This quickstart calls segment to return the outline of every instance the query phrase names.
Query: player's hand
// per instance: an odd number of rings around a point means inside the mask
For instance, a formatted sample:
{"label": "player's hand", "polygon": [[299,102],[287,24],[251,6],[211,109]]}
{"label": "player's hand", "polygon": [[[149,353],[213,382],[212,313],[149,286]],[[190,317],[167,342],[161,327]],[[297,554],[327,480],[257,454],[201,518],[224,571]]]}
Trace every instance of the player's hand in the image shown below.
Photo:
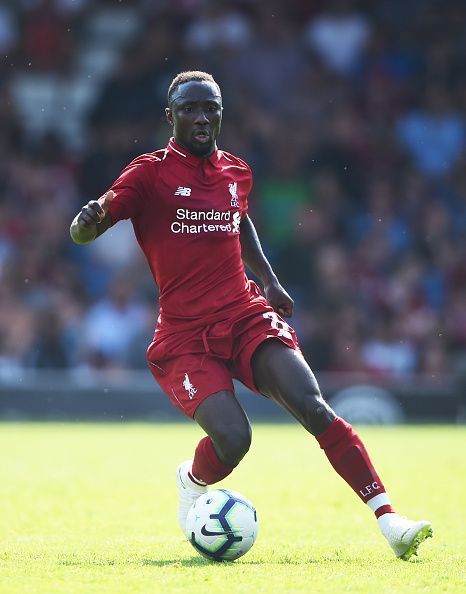
{"label": "player's hand", "polygon": [[276,312],[281,316],[285,318],[291,317],[293,312],[294,303],[292,299],[283,287],[278,282],[276,282],[264,286],[264,291],[266,299]]}
{"label": "player's hand", "polygon": [[77,223],[82,227],[90,227],[99,224],[104,218],[108,211],[109,206],[116,194],[111,190],[110,190],[104,194],[97,200],[92,200],[83,207],[77,218]]}

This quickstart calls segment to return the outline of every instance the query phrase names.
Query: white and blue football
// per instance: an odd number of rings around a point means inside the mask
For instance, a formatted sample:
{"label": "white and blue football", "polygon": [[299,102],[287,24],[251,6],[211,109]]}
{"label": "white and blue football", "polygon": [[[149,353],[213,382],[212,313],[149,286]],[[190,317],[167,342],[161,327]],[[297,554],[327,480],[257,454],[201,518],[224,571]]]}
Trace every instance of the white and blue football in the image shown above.
{"label": "white and blue football", "polygon": [[208,492],[199,497],[189,510],[186,525],[186,536],[194,548],[202,555],[210,560],[221,561],[232,561],[242,556],[251,549],[257,537],[258,531],[258,524],[257,513],[251,502],[240,493],[224,489],[217,489]]}

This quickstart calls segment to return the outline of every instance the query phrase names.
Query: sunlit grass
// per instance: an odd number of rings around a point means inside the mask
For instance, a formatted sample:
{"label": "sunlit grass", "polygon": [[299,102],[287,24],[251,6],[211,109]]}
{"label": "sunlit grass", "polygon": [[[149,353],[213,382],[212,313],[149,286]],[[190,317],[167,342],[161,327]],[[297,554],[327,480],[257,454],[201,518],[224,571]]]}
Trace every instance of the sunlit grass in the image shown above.
{"label": "sunlit grass", "polygon": [[379,533],[371,513],[333,472],[314,440],[296,425],[255,425],[253,446],[241,465],[222,485],[240,491],[254,502],[259,514],[260,528],[257,543],[247,555],[233,563],[214,564],[199,556],[182,537],[177,525],[174,472],[179,461],[190,457],[201,432],[194,424],[69,424],[0,424],[0,594],[107,594],[169,592],[249,592],[464,592],[466,481],[466,430],[454,427],[359,428],[398,510],[411,517],[431,519],[436,536],[422,545],[419,558],[409,564],[395,559]]}

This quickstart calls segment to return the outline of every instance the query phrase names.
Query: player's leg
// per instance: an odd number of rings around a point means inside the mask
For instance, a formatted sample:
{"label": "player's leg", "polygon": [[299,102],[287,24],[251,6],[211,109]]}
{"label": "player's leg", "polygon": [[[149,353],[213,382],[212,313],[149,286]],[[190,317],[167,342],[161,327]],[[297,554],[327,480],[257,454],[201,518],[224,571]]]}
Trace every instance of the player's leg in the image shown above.
{"label": "player's leg", "polygon": [[226,477],[239,462],[248,450],[251,442],[251,429],[246,415],[234,395],[231,373],[226,364],[217,357],[206,354],[187,354],[167,359],[160,358],[156,345],[148,351],[148,361],[152,374],[175,406],[187,416],[197,421],[207,434],[197,445],[193,459],[180,463],[176,474],[179,496],[179,504],[178,515],[180,527],[184,532],[188,510],[194,501],[203,493],[207,491],[207,485],[215,483]]}
{"label": "player's leg", "polygon": [[260,344],[252,356],[251,363],[255,385],[260,392],[276,401],[296,418],[308,431],[314,435],[334,468],[362,500],[374,511],[381,529],[398,557],[407,559],[416,552],[420,542],[433,533],[429,522],[411,522],[394,513],[384,486],[373,465],[362,441],[349,424],[337,416],[322,397],[315,377],[301,354],[277,340],[266,340]]}
{"label": "player's leg", "polygon": [[[251,427],[245,412],[232,392],[224,390],[210,396],[199,405],[194,414],[194,419],[208,435],[199,443],[196,453],[199,459],[195,456],[194,465],[199,474],[199,478],[210,484],[217,482],[225,477],[224,471],[227,467],[230,472],[238,464],[248,451],[251,444]],[[209,460],[213,461],[209,468]],[[213,444],[204,446],[201,444]]]}
{"label": "player's leg", "polygon": [[329,427],[337,416],[322,396],[315,376],[299,351],[288,347],[279,340],[266,340],[259,345],[252,357],[251,363],[255,385],[261,393],[271,398],[278,403],[297,419],[309,432],[315,436],[319,435]]}
{"label": "player's leg", "polygon": [[180,528],[184,531],[188,511],[195,500],[207,490],[207,486],[218,482],[230,474],[248,451],[251,443],[251,427],[244,411],[231,391],[223,390],[209,396],[200,403],[194,414],[194,418],[208,435],[201,439],[196,448],[193,460],[184,461],[177,469],[177,481],[179,493],[179,520]]}
{"label": "player's leg", "polygon": [[378,501],[383,501],[385,506],[389,506],[388,498],[380,496],[385,490],[361,441],[350,425],[338,417],[322,397],[315,377],[299,351],[291,349],[276,340],[267,340],[258,347],[253,356],[251,362],[255,383],[259,391],[277,402],[294,416],[309,432],[315,436],[334,468],[350,485],[359,497],[365,502],[379,495]]}

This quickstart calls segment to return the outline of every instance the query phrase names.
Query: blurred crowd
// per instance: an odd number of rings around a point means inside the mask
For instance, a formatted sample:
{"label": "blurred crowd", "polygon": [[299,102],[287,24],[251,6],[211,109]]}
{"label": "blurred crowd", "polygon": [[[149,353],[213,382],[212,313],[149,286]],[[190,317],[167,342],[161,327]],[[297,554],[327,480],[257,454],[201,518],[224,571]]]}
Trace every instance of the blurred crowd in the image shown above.
{"label": "blurred crowd", "polygon": [[288,0],[284,2],[249,0],[0,0],[0,377],[25,367],[110,371],[146,367],[145,354],[157,317],[157,291],[132,234],[131,223],[120,223],[89,247],[75,246],[68,235],[69,223],[84,203],[101,195],[135,155],[164,147],[171,133],[163,114],[169,82],[181,70],[198,69],[210,71],[222,86],[225,110],[220,146],[249,162],[256,177],[249,208],[265,250],[297,306],[293,322],[308,360],[316,371],[366,371],[381,375],[456,373],[466,363],[466,34],[466,3],[462,0],[365,0]]}

